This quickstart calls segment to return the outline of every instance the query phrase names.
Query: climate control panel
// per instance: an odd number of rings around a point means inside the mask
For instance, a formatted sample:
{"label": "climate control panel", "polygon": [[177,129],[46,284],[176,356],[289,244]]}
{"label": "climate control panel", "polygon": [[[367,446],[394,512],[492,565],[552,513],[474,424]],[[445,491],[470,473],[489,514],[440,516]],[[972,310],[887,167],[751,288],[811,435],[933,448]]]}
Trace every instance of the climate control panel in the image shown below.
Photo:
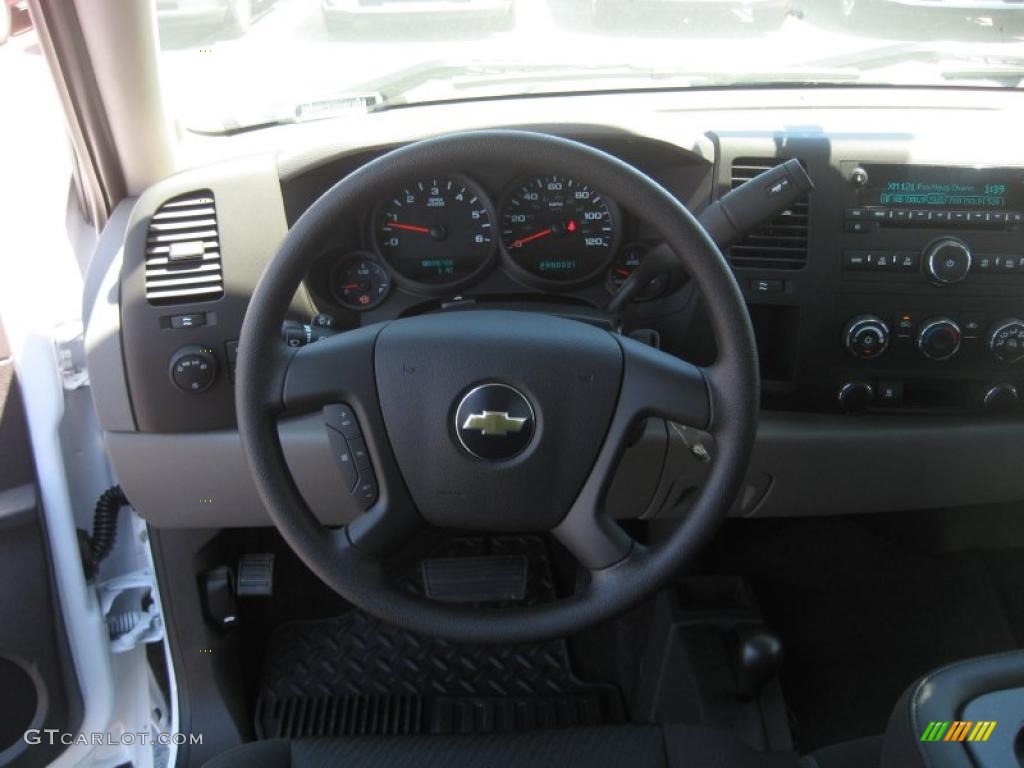
{"label": "climate control panel", "polygon": [[1024,407],[1018,396],[1024,386],[1024,305],[1015,300],[965,299],[961,306],[940,297],[931,300],[899,294],[883,296],[872,294],[851,296],[839,294],[834,308],[833,353],[823,353],[823,358],[831,361],[820,384],[822,406],[846,412],[900,409],[904,412],[944,412],[1018,414],[1024,417]]}

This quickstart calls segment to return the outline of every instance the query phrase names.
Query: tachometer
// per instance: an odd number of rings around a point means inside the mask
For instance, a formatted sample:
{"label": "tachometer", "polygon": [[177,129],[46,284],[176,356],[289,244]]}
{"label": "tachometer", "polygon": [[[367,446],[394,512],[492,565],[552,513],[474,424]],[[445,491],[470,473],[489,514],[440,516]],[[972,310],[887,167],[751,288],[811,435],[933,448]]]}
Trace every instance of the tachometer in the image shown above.
{"label": "tachometer", "polygon": [[587,282],[604,272],[618,242],[618,212],[612,202],[585,184],[568,177],[553,175],[520,179],[506,196],[501,207],[501,240],[505,254],[514,266],[534,281],[550,287],[566,287]]}
{"label": "tachometer", "polygon": [[494,253],[491,206],[483,192],[469,180],[460,176],[451,175],[411,183],[381,205],[375,217],[374,230],[378,251],[399,278],[415,285],[449,288],[469,282],[486,268]]}

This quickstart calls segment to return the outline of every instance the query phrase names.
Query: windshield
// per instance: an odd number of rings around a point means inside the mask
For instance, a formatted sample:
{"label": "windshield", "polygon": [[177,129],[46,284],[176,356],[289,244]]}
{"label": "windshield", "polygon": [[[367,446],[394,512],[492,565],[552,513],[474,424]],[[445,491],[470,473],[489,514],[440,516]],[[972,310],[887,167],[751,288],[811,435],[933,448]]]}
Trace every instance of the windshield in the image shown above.
{"label": "windshield", "polygon": [[222,134],[270,124],[324,118],[421,102],[550,93],[782,84],[812,85],[843,84],[941,85],[1018,88],[1024,75],[1024,3],[1015,0],[555,0],[156,0],[164,89],[172,112],[186,130]]}

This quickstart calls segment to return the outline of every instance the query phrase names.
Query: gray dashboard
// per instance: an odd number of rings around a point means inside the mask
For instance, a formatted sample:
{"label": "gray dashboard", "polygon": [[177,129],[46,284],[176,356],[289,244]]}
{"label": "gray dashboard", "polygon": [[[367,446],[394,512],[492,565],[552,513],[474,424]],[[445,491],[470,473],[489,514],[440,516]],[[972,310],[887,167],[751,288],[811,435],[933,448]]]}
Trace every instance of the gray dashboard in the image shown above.
{"label": "gray dashboard", "polygon": [[[517,100],[516,118],[502,119],[506,104],[484,111],[465,104],[404,109],[345,125],[345,137],[325,133],[327,123],[263,138],[280,142],[279,149],[197,167],[156,184],[134,202],[130,215],[115,216],[92,265],[86,339],[92,389],[114,469],[138,511],[156,526],[211,527],[269,525],[250,478],[235,428],[231,354],[251,292],[290,224],[331,183],[391,146],[444,131],[498,124],[544,130],[590,143],[641,167],[697,212],[743,177],[742,171],[797,157],[817,185],[806,206],[730,255],[758,334],[764,381],[761,422],[746,489],[734,510],[735,515],[813,515],[976,504],[1024,498],[1024,476],[992,472],[992,457],[1014,457],[1024,443],[1024,424],[1016,407],[987,412],[980,398],[990,385],[1024,386],[1019,373],[964,336],[962,353],[947,361],[924,358],[896,332],[903,313],[914,315],[917,325],[940,315],[961,322],[978,315],[983,326],[1024,313],[1024,282],[980,276],[942,287],[916,273],[861,273],[847,270],[848,253],[879,250],[906,253],[924,248],[948,229],[883,227],[859,233],[847,221],[858,200],[850,178],[866,165],[1024,168],[1024,153],[1010,141],[1020,108],[1015,95],[905,91],[896,100],[891,92],[853,89],[778,93],[774,106],[764,92],[695,95],[574,97]],[[608,503],[620,517],[642,508],[644,517],[681,515],[689,491],[701,479],[704,453],[715,454],[704,435],[654,421],[624,458]],[[153,300],[153,225],[168,204],[207,192],[215,207],[217,247],[221,293]],[[324,523],[346,522],[333,503],[342,487],[321,419],[307,416],[281,422],[282,445],[299,489]],[[684,283],[657,300],[635,305],[629,319],[635,328],[657,328],[664,348],[699,363],[714,358],[714,348],[704,327],[699,296]],[[342,329],[413,312],[438,311],[454,296],[393,288],[389,300],[365,314],[337,306],[313,272],[293,303],[291,318],[298,321],[329,311]],[[498,270],[458,292],[462,299],[567,303],[599,310],[611,295],[603,279],[565,292],[516,283]],[[892,327],[892,345],[886,355],[872,359],[852,357],[840,341],[849,317],[876,316]],[[217,376],[198,394],[174,386],[170,364],[182,348],[198,348],[215,361]],[[994,231],[980,227],[954,231],[979,254],[1024,252],[1024,236],[1012,225]],[[837,404],[836,393],[852,381],[876,391],[897,382],[904,402],[873,400],[853,415]],[[339,223],[337,250],[373,248],[366,236],[371,211]],[[518,169],[452,169],[470,174],[496,198]],[[770,238],[800,225],[798,253]],[[961,142],[965,125],[987,125],[985,141]]]}

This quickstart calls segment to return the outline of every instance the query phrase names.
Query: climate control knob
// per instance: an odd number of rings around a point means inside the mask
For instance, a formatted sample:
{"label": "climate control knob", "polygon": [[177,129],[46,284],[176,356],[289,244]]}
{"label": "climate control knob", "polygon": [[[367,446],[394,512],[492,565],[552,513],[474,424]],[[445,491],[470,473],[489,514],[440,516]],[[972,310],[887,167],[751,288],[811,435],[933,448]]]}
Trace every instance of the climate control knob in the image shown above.
{"label": "climate control knob", "polygon": [[943,317],[929,319],[923,323],[917,337],[917,347],[924,356],[930,359],[938,361],[948,360],[956,355],[960,348],[961,342],[961,332],[959,326],[951,319]]}
{"label": "climate control knob", "polygon": [[1016,407],[1018,400],[1018,393],[1016,387],[1008,383],[994,384],[986,388],[982,397],[982,406],[986,411],[994,413],[1008,413]]}
{"label": "climate control knob", "polygon": [[933,242],[925,248],[922,261],[925,271],[932,280],[939,284],[951,284],[960,282],[968,275],[972,262],[972,256],[968,247],[963,241],[949,237],[944,237]]}
{"label": "climate control knob", "polygon": [[988,343],[990,351],[997,360],[1004,363],[1015,363],[1024,358],[1024,321],[1016,318],[1008,318],[997,323],[990,332]]}
{"label": "climate control knob", "polygon": [[888,326],[882,319],[874,315],[860,315],[851,319],[844,328],[842,338],[845,348],[855,357],[862,359],[872,359],[878,357],[886,351],[890,338]]}
{"label": "climate control knob", "polygon": [[874,399],[874,391],[871,385],[862,381],[851,381],[842,385],[838,391],[837,398],[841,409],[846,413],[863,411],[870,407]]}

